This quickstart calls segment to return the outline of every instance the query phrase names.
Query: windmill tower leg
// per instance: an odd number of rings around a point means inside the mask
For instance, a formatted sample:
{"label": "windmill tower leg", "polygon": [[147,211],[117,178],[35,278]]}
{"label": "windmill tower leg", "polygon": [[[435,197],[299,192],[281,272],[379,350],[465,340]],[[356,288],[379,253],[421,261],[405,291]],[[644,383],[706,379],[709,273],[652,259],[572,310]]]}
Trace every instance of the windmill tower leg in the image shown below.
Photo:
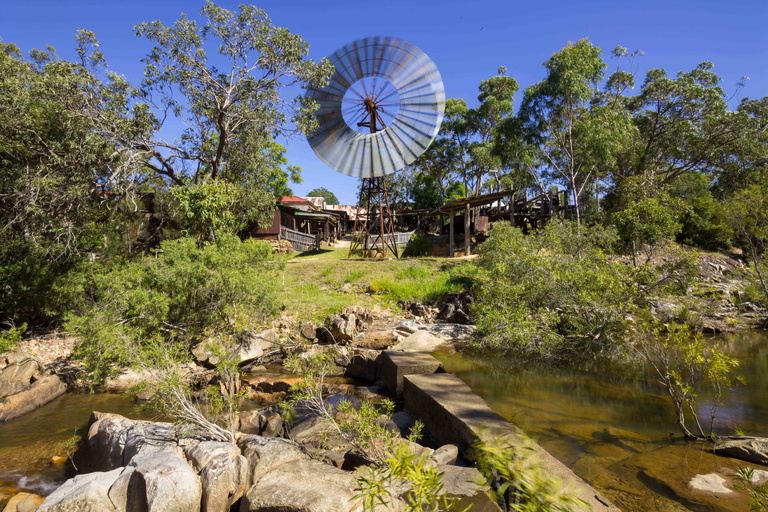
{"label": "windmill tower leg", "polygon": [[[389,206],[388,194],[383,176],[377,178],[362,178],[361,192],[357,208],[353,237],[348,257],[358,254],[362,257],[370,257],[378,254],[382,257],[387,257],[388,252],[399,258],[398,250],[394,233],[394,222]],[[365,215],[361,212],[365,210]]]}

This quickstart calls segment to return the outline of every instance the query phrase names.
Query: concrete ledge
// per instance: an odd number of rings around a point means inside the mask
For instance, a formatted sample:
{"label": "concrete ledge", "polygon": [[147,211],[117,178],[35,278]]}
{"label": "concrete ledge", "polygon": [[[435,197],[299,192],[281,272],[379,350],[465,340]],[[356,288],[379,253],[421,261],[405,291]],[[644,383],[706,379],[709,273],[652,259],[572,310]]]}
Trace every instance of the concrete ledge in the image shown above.
{"label": "concrete ledge", "polygon": [[382,354],[382,369],[383,379],[388,389],[393,396],[400,396],[403,392],[403,377],[406,375],[412,375],[416,374],[421,375],[444,371],[441,363],[428,353],[420,352],[407,352],[385,351]]}
{"label": "concrete ledge", "polygon": [[[441,443],[461,443],[468,447],[477,439],[502,438],[514,443],[521,441],[521,431],[514,425],[493,411],[485,401],[480,397],[456,375],[444,373],[426,375],[404,375],[403,380],[404,407],[422,421]],[[543,449],[537,446],[539,455],[549,471],[560,477],[566,487],[572,489],[574,494],[588,504],[587,510],[598,512],[614,512],[619,510],[587,483]]]}

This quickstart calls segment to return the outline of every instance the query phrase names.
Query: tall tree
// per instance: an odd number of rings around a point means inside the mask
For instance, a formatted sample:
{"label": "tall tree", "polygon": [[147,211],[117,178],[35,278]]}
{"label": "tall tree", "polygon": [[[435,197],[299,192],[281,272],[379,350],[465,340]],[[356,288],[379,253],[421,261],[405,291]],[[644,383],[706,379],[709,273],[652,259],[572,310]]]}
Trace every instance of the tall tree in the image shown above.
{"label": "tall tree", "polygon": [[497,75],[481,82],[478,97],[480,103],[477,108],[470,109],[462,99],[447,99],[445,117],[442,129],[442,133],[445,138],[452,141],[459,165],[459,169],[466,190],[478,195],[482,192],[483,181],[489,170],[498,169],[502,163],[493,151],[493,136],[502,122],[514,113],[513,98],[519,87],[514,78],[506,76],[506,67],[500,67]]}
{"label": "tall tree", "polygon": [[[630,117],[623,108],[617,108],[613,105],[593,105],[599,94],[599,86],[604,76],[606,65],[602,58],[601,48],[592,45],[587,38],[574,43],[570,43],[544,63],[547,74],[544,80],[526,89],[515,127],[521,130],[528,143],[524,154],[529,160],[540,161],[544,164],[536,181],[556,180],[561,182],[570,190],[576,210],[577,222],[581,220],[581,197],[591,184],[601,166],[609,166],[618,151],[631,137],[632,126]],[[531,164],[530,169],[538,169]]]}
{"label": "tall tree", "polygon": [[[140,92],[145,108],[153,112],[151,129],[124,143],[144,151],[149,158],[146,166],[180,185],[190,180],[197,182],[206,177],[216,178],[228,172],[231,178],[254,175],[265,157],[264,152],[272,136],[309,132],[316,126],[314,101],[298,96],[288,101],[281,93],[295,86],[324,85],[332,72],[332,65],[326,60],[318,64],[306,58],[309,46],[301,37],[282,27],[274,27],[264,11],[251,6],[241,5],[235,14],[208,1],[201,12],[206,21],[202,27],[184,15],[170,28],[159,21],[143,23],[135,27],[136,34],[147,38],[156,45],[144,60],[145,76]],[[180,138],[171,143],[159,135],[165,120],[178,117],[187,127]],[[210,37],[218,41],[217,55],[209,59],[204,45]],[[237,169],[226,169],[230,161],[239,163]]]}

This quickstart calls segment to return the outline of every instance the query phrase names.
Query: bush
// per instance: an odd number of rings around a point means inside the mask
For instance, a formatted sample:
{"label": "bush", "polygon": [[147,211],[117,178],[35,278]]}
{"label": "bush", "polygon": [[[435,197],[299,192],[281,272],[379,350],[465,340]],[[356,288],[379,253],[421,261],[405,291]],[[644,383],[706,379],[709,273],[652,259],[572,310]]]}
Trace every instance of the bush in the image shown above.
{"label": "bush", "polygon": [[733,235],[732,230],[728,224],[723,206],[709,194],[689,200],[689,209],[681,217],[682,228],[677,237],[678,241],[710,251],[722,251],[730,249],[732,244],[731,239]]}
{"label": "bush", "polygon": [[432,245],[432,239],[428,236],[418,235],[414,234],[409,242],[404,249],[402,256],[405,257],[421,257],[428,256]]}
{"label": "bush", "polygon": [[480,344],[487,347],[516,348],[546,356],[554,356],[577,352],[598,353],[611,353],[618,349],[614,342],[623,332],[625,314],[634,308],[635,292],[624,265],[608,262],[601,247],[608,245],[616,238],[611,230],[552,224],[540,235],[527,236],[507,223],[497,223],[492,226],[489,239],[480,247],[474,297],[473,316],[478,319],[478,328],[482,336]]}
{"label": "bush", "polygon": [[220,234],[214,244],[198,250],[196,240],[188,237],[162,243],[158,257],[139,261],[114,260],[94,264],[85,284],[87,307],[69,316],[67,328],[80,337],[75,356],[84,358],[88,370],[99,380],[115,369],[113,365],[130,365],[148,346],[171,343],[180,345],[183,352],[199,339],[235,334],[274,314],[277,309],[275,296],[277,264],[270,264],[271,249],[268,243],[250,241],[242,242],[233,235]]}

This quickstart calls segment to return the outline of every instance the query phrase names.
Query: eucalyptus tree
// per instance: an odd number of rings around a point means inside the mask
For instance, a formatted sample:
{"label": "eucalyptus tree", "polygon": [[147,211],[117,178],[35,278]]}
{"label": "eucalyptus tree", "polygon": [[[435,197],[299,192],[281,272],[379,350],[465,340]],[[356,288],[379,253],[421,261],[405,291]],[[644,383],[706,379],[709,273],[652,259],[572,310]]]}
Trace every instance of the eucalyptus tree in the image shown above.
{"label": "eucalyptus tree", "polygon": [[544,63],[547,74],[544,80],[527,88],[516,122],[508,122],[504,128],[512,132],[507,136],[520,137],[526,142],[518,151],[539,184],[558,180],[570,190],[576,210],[577,222],[581,220],[581,197],[589,188],[601,168],[611,167],[617,153],[630,140],[633,129],[631,119],[626,110],[613,104],[599,105],[600,87],[607,66],[603,60],[601,49],[591,44],[587,38],[574,43],[570,43]]}
{"label": "eucalyptus tree", "polygon": [[512,116],[514,109],[514,94],[518,91],[519,87],[515,79],[506,75],[506,67],[500,67],[497,75],[482,81],[479,87],[478,108],[471,109],[463,99],[447,99],[446,104],[445,116],[441,132],[444,138],[454,146],[452,150],[458,163],[458,172],[468,193],[472,191],[478,195],[482,192],[483,180],[489,171],[501,167],[502,163],[498,156],[493,152],[493,139],[497,129],[506,119]]}
{"label": "eucalyptus tree", "polygon": [[[287,99],[283,93],[293,86],[320,85],[326,83],[334,68],[325,58],[320,64],[306,58],[309,46],[299,35],[293,34],[286,28],[273,26],[265,11],[242,4],[236,13],[217,6],[208,0],[201,12],[206,22],[201,26],[183,14],[172,26],[165,26],[159,21],[141,23],[134,28],[137,35],[145,37],[155,44],[145,59],[145,77],[139,90],[139,103],[152,113],[147,130],[124,142],[148,155],[146,167],[180,185],[208,178],[227,177],[234,180],[254,177],[270,153],[263,151],[274,136],[309,132],[316,126],[314,102],[301,96]],[[174,117],[187,125],[180,138],[167,142],[159,133],[166,121]],[[209,38],[218,42],[217,54],[210,57],[205,48]]]}

